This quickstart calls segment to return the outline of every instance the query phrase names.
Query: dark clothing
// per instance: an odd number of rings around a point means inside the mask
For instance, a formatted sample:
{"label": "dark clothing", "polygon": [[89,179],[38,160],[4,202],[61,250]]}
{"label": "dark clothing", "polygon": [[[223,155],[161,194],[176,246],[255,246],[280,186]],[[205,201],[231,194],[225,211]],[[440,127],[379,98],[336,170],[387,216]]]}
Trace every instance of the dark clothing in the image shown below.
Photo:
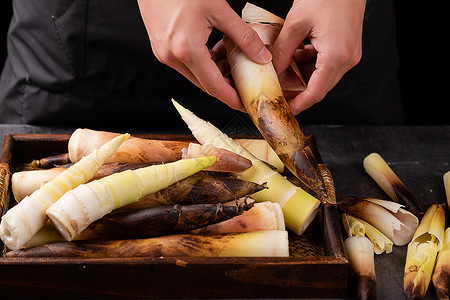
{"label": "dark clothing", "polygon": [[[207,95],[174,70],[161,63],[153,56],[147,34],[136,1],[120,0],[53,0],[39,1],[13,0],[13,14],[7,43],[8,57],[3,70],[0,83],[0,123],[23,123],[41,125],[73,126],[138,127],[142,129],[170,131],[184,131],[186,127],[171,104],[170,99],[175,99],[201,117],[222,128],[237,116],[247,120],[245,114],[233,110],[219,101]],[[398,62],[395,46],[393,5],[390,0],[374,1],[368,0],[363,43],[363,58],[359,65],[350,71],[323,102],[298,116],[300,124],[394,124],[403,121],[396,72]],[[255,4],[266,8],[284,17],[290,8],[289,1],[276,2],[277,7],[272,9],[273,1],[254,1]],[[245,1],[229,1],[239,14]],[[221,36],[216,31],[211,40],[212,45]]]}

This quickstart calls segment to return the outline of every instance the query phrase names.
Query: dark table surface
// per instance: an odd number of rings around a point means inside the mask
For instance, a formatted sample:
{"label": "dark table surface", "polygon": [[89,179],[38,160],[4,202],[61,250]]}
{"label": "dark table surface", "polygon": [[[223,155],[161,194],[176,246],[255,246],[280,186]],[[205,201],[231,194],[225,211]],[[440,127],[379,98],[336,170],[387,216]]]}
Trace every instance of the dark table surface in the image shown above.
{"label": "dark table surface", "polygon": [[[303,126],[303,131],[307,134],[314,134],[323,159],[333,174],[338,198],[349,196],[361,196],[388,199],[386,195],[365,172],[362,165],[363,159],[372,152],[378,152],[420,201],[422,206],[426,207],[435,202],[442,203],[446,202],[442,175],[450,169],[450,126],[315,126]],[[395,246],[393,252],[389,254],[384,253],[375,257],[377,282],[377,291],[378,299],[403,299],[403,271],[406,254],[406,246],[399,247]],[[25,125],[12,125],[0,124],[0,146],[3,145],[4,135],[11,133],[73,133],[73,128],[42,127]],[[436,299],[434,287],[431,283],[425,299]],[[132,131],[129,133],[162,133],[148,131]]]}

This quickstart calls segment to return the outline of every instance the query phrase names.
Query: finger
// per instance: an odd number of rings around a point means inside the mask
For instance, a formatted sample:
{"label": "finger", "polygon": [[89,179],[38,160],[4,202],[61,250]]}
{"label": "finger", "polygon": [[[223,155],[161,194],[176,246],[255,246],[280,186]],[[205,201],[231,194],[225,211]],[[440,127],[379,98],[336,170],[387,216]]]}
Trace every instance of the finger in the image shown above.
{"label": "finger", "polygon": [[211,19],[212,25],[229,37],[247,56],[250,59],[261,64],[266,64],[270,62],[272,58],[272,56],[270,52],[264,44],[254,29],[253,29],[247,24],[230,8],[226,9],[223,9],[212,16]]}
{"label": "finger", "polygon": [[219,60],[225,58],[226,58],[227,51],[225,49],[223,40],[222,38],[219,42],[214,45],[210,52],[211,52],[214,54],[210,57],[215,61]]}
{"label": "finger", "polygon": [[228,61],[225,57],[225,59],[223,59],[215,61],[216,64],[219,70],[222,74],[224,77],[230,75],[231,73],[231,69]]}
{"label": "finger", "polygon": [[292,57],[296,51],[303,43],[309,32],[309,27],[294,26],[290,26],[290,19],[288,14],[288,16],[285,23],[280,32],[280,33],[271,48],[272,57],[273,57],[272,61],[277,74],[283,73],[289,65]]}
{"label": "finger", "polygon": [[197,79],[200,84],[206,92],[212,96],[217,98],[232,108],[243,111],[244,109],[243,105],[235,89],[234,89],[225,81],[223,76],[216,64],[208,57],[208,50],[206,46],[203,46],[200,51],[193,53],[189,65],[186,65]]}
{"label": "finger", "polygon": [[311,76],[308,83],[307,89],[301,93],[289,102],[289,105],[293,114],[296,115],[322,100],[325,96],[337,83],[343,74],[337,64],[331,59],[320,59],[320,53],[316,65],[316,67]]}
{"label": "finger", "polygon": [[304,46],[304,48],[300,49],[296,49],[293,56],[294,61],[300,66],[311,63],[311,62],[315,61],[318,53],[317,52],[311,44],[309,44]]}

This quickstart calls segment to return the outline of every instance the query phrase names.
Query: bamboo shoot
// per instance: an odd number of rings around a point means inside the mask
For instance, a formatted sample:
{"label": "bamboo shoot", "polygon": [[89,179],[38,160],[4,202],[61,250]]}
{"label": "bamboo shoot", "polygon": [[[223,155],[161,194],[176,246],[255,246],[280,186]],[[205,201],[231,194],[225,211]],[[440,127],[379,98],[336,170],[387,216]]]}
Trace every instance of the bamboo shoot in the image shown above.
{"label": "bamboo shoot", "polygon": [[261,184],[266,183],[267,188],[252,195],[252,198],[259,202],[268,201],[279,203],[282,208],[285,220],[286,226],[298,235],[302,234],[317,214],[321,203],[317,199],[293,184],[286,179],[279,173],[271,169],[266,163],[259,160],[247,150],[238,143],[223,133],[209,122],[202,120],[173,100],[173,103],[183,119],[187,124],[195,138],[203,145],[208,145],[232,151],[252,161],[252,167],[242,173],[238,174],[239,178]]}
{"label": "bamboo shoot", "polygon": [[167,187],[177,181],[187,177],[197,172],[214,164],[217,159],[215,156],[181,160],[171,163],[160,165],[155,165],[134,170],[129,170],[111,175],[79,186],[76,188],[67,192],[63,195],[52,205],[47,210],[47,214],[63,237],[69,241],[77,237],[88,225],[104,216],[113,210],[139,200],[145,195],[150,194]]}
{"label": "bamboo shoot", "polygon": [[0,236],[5,245],[10,249],[18,249],[31,239],[30,238],[40,230],[47,220],[46,210],[62,196],[66,192],[90,180],[106,160],[116,152],[119,147],[130,135],[126,134],[114,138],[96,150],[84,157],[72,166],[52,180],[43,185],[41,188],[34,192],[8,211],[2,218],[0,226]]}
{"label": "bamboo shoot", "polygon": [[426,211],[411,241],[408,246],[404,274],[404,292],[407,299],[419,299],[424,297],[431,279],[436,260],[437,253],[442,248],[444,240],[445,212],[443,205],[433,204]]}
{"label": "bamboo shoot", "polygon": [[87,257],[91,258],[114,257],[270,257],[274,256],[285,257],[289,256],[288,241],[288,236],[286,231],[274,231],[259,231],[244,233],[209,235],[181,234],[144,239],[105,241],[84,241],[62,242],[45,245],[28,249],[11,251],[6,253],[6,257]]}

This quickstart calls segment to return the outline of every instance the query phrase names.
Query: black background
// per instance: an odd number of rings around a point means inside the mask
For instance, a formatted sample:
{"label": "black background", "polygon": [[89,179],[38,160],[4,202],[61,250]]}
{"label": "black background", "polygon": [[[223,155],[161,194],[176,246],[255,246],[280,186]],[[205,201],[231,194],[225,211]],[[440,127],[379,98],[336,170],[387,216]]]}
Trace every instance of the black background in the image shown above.
{"label": "black background", "polygon": [[[397,43],[400,62],[398,73],[405,113],[406,125],[450,125],[447,109],[449,99],[447,89],[449,85],[447,67],[449,54],[446,45],[448,36],[445,32],[448,25],[444,24],[447,17],[441,16],[444,9],[424,3],[416,6],[410,2],[395,0],[396,16]],[[6,56],[6,35],[12,11],[11,6],[11,1],[6,0],[1,4],[0,27],[0,64],[2,67]]]}

